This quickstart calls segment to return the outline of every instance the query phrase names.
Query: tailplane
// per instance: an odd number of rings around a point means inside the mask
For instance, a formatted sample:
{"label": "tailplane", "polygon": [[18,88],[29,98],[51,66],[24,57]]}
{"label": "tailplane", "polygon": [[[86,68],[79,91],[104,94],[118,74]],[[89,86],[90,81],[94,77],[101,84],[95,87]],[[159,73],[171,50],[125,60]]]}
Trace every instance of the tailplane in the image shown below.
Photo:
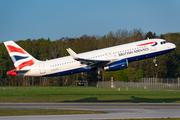
{"label": "tailplane", "polygon": [[14,42],[12,41],[7,41],[5,42],[4,43],[4,44],[14,64],[15,68],[15,69],[12,70],[7,72],[7,74],[12,75],[17,75],[13,72],[15,71],[17,74],[17,71],[21,71],[24,67],[33,65],[34,63],[38,61],[39,60],[37,60],[27,52]]}

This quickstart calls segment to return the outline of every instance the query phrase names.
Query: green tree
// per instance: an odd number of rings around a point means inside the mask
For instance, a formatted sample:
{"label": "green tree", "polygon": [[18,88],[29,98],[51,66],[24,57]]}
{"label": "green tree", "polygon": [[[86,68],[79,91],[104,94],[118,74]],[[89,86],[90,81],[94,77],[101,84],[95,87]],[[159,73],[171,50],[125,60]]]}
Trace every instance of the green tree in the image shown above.
{"label": "green tree", "polygon": [[143,71],[141,70],[137,70],[136,75],[136,79],[139,81],[141,81],[143,77]]}
{"label": "green tree", "polygon": [[152,33],[150,30],[145,36],[145,39],[150,38],[148,39],[156,38],[156,36],[157,38],[156,33]]}
{"label": "green tree", "polygon": [[119,76],[120,80],[125,82],[129,80],[128,73],[127,75],[127,70],[125,69],[119,71]]}

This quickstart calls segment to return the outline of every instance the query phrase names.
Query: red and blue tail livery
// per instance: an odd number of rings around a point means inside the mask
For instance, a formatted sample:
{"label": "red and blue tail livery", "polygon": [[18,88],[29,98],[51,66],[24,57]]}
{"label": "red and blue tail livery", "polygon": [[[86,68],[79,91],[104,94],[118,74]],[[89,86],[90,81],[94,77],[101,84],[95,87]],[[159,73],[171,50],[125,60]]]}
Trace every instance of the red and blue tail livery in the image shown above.
{"label": "red and blue tail livery", "polygon": [[149,58],[153,58],[154,63],[156,67],[157,65],[155,58],[160,55],[165,54],[175,49],[176,45],[167,41],[163,39],[149,39],[147,40],[143,40],[136,42],[120,45],[115,46],[107,48],[91,51],[83,53],[77,54],[70,48],[67,49],[67,51],[70,55],[71,56],[62,57],[45,61],[40,61],[36,59],[18,45],[15,42],[11,41],[4,42],[6,48],[13,62],[15,67],[14,69],[7,72],[8,75],[17,76],[35,76],[40,77],[55,76],[60,76],[82,72],[97,70],[99,75],[101,70],[110,71],[112,71],[124,69],[128,67],[128,63],[131,62],[143,59]]}
{"label": "red and blue tail livery", "polygon": [[25,68],[29,68],[27,67],[30,66],[34,65],[37,60],[28,53],[23,49],[15,43],[12,41],[6,41],[8,42],[4,42],[6,48],[14,64],[15,67],[16,68],[7,72],[8,75],[13,75],[13,76],[17,75],[17,72],[20,72],[22,70],[29,70]]}

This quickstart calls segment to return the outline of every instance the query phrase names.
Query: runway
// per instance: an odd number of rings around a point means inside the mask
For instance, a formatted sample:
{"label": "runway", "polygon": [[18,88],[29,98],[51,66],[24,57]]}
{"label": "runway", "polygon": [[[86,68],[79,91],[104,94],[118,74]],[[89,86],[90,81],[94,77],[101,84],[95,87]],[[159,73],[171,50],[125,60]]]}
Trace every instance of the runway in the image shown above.
{"label": "runway", "polygon": [[168,117],[172,118],[177,117],[175,118],[180,118],[180,104],[168,103],[0,103],[0,110],[24,109],[60,109],[81,110],[86,110],[101,111],[105,111],[109,113],[105,114],[88,114],[68,115],[42,115],[34,116],[36,115],[28,116],[1,116],[0,119],[3,120],[24,120],[22,119],[31,120],[37,120],[35,119],[44,120],[50,120],[48,119],[56,120],[63,119],[67,120],[86,119],[113,119],[134,118],[168,118]]}
{"label": "runway", "polygon": [[180,103],[0,103],[0,110],[4,110],[21,109],[65,109],[82,110],[101,110],[110,112],[112,108],[113,109],[180,109]]}

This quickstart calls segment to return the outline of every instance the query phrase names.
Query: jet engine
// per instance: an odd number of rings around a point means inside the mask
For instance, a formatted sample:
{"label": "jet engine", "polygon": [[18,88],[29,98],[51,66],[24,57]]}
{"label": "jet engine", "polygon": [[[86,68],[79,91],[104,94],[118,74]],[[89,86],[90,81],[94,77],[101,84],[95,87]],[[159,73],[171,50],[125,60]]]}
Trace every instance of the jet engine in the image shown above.
{"label": "jet engine", "polygon": [[114,71],[124,69],[128,67],[128,60],[126,59],[122,59],[122,60],[109,63],[108,65],[104,67],[104,70],[107,71]]}

